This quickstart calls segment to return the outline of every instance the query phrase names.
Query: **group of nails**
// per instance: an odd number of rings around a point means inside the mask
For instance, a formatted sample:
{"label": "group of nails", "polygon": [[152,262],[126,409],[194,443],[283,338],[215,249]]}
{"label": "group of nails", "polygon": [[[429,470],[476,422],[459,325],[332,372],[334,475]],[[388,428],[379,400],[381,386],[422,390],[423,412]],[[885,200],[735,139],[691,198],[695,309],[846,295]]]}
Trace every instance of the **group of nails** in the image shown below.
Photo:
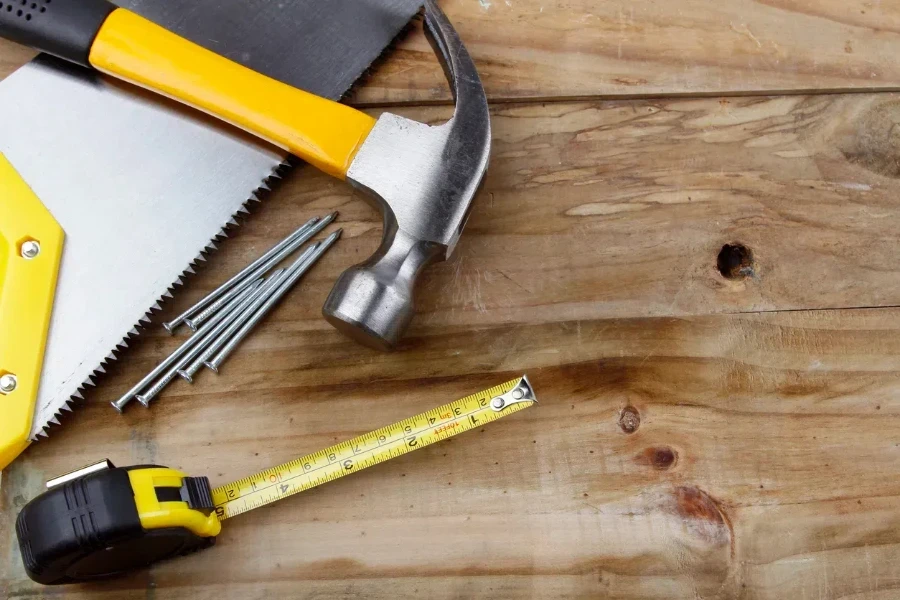
{"label": "group of nails", "polygon": [[222,364],[253,329],[331,246],[340,237],[342,230],[338,229],[323,240],[310,245],[286,268],[274,268],[332,222],[338,215],[334,212],[322,218],[311,219],[256,260],[170,322],[162,324],[172,334],[182,323],[195,332],[171,354],[122,396],[111,404],[120,412],[134,398],[146,407],[171,382],[179,376],[191,384],[197,372],[205,366],[217,374]]}

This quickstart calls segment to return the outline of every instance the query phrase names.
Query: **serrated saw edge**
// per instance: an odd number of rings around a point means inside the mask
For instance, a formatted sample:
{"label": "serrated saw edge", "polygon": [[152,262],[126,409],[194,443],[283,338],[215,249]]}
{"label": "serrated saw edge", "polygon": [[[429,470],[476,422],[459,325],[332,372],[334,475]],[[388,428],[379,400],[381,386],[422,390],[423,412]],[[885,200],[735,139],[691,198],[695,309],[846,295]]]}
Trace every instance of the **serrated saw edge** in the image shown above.
{"label": "serrated saw edge", "polygon": [[184,286],[186,278],[196,273],[195,269],[215,251],[220,243],[229,237],[229,232],[240,226],[242,222],[237,219],[249,216],[248,206],[252,203],[262,203],[261,195],[272,190],[270,183],[282,179],[287,170],[292,166],[290,160],[285,160],[273,168],[267,176],[262,179],[260,184],[211,238],[200,252],[159,296],[115,346],[106,357],[76,389],[74,393],[59,400],[59,405],[55,407],[48,406],[43,412],[47,415],[41,423],[39,413],[34,415],[30,436],[32,442],[48,437],[53,428],[61,425],[60,420],[64,418],[64,412],[70,413],[85,400],[88,387],[96,387],[96,380],[106,373],[106,368],[110,362],[118,360],[119,354],[129,348],[129,343],[137,338],[152,322],[152,316],[161,311],[167,300],[173,299],[176,288]]}

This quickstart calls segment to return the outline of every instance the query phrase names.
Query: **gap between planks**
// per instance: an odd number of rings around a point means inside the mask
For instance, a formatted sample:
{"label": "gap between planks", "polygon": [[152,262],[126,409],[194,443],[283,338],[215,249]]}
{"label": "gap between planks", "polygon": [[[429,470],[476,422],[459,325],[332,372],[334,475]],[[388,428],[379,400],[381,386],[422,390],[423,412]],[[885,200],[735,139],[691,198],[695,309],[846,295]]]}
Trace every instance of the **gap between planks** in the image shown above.
{"label": "gap between planks", "polygon": [[[497,106],[539,104],[550,104],[598,102],[662,100],[695,99],[764,98],[795,96],[865,95],[890,94],[900,92],[900,87],[872,87],[870,88],[835,88],[823,89],[819,88],[774,90],[724,91],[682,92],[637,94],[605,94],[570,96],[545,96],[498,98],[488,98],[488,104],[493,107]],[[394,108],[437,107],[455,106],[451,100],[427,100],[372,102],[354,102],[350,100],[347,104],[360,110],[378,110]]]}

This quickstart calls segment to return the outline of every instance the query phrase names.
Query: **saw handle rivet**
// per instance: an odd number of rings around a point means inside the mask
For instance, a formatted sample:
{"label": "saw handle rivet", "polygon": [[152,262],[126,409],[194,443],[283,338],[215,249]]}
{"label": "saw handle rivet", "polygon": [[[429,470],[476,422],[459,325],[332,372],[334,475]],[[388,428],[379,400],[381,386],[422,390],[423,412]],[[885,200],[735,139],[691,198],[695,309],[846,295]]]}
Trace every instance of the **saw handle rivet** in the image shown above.
{"label": "saw handle rivet", "polygon": [[17,384],[17,379],[15,375],[10,373],[0,376],[0,393],[7,394],[11,393],[16,390]]}
{"label": "saw handle rivet", "polygon": [[35,258],[40,254],[41,248],[40,243],[34,240],[28,240],[21,244],[20,249],[20,255],[24,258],[28,260]]}
{"label": "saw handle rivet", "polygon": [[505,404],[505,400],[501,397],[500,398],[499,396],[492,399],[491,404],[492,408],[498,410],[503,408]]}

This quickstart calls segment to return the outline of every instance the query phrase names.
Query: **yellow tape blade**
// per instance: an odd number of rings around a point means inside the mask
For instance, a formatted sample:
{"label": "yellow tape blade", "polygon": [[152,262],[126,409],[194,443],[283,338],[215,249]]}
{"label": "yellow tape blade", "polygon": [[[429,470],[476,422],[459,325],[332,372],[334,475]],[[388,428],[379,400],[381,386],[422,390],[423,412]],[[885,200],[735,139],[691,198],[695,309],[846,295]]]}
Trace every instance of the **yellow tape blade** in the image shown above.
{"label": "yellow tape blade", "polygon": [[481,426],[528,407],[536,401],[527,378],[524,376],[335,445],[214,489],[212,495],[218,517],[223,520],[307,490]]}

